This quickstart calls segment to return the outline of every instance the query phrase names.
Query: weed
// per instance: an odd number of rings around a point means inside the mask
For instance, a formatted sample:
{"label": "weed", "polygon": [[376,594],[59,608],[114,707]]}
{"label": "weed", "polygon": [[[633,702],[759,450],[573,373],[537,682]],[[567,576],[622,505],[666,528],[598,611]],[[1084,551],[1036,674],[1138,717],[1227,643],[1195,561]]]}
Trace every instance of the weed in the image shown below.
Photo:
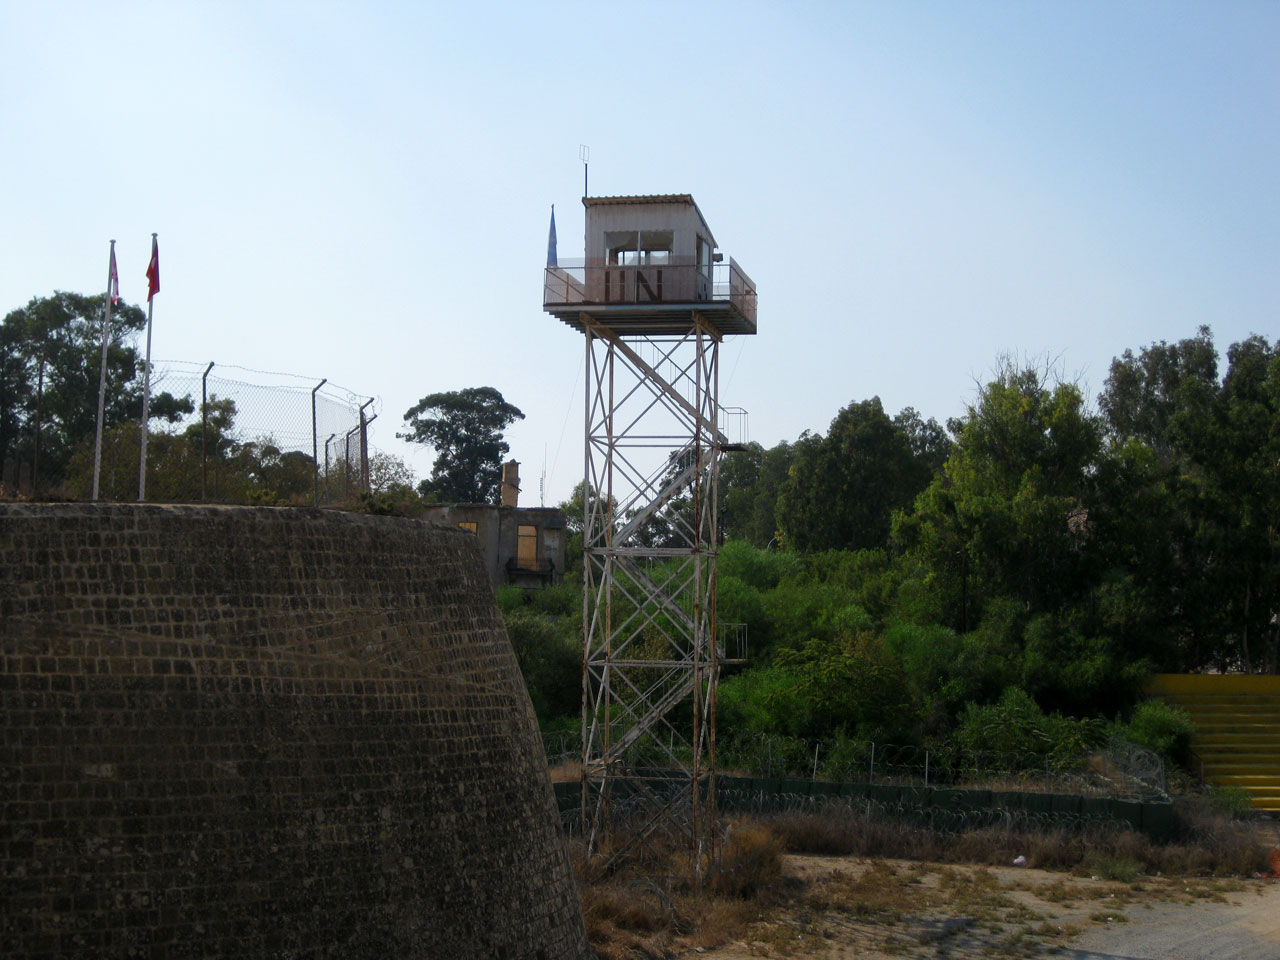
{"label": "weed", "polygon": [[1216,809],[1232,819],[1243,820],[1254,816],[1256,812],[1252,804],[1252,798],[1248,791],[1238,786],[1230,785],[1214,785],[1210,787],[1209,801]]}
{"label": "weed", "polygon": [[1131,857],[1103,852],[1090,852],[1086,856],[1083,866],[1088,873],[1109,880],[1132,884],[1141,873],[1141,865]]}
{"label": "weed", "polygon": [[1128,922],[1128,917],[1123,913],[1116,911],[1099,911],[1090,915],[1090,919],[1099,923],[1110,923],[1114,922],[1119,923]]}

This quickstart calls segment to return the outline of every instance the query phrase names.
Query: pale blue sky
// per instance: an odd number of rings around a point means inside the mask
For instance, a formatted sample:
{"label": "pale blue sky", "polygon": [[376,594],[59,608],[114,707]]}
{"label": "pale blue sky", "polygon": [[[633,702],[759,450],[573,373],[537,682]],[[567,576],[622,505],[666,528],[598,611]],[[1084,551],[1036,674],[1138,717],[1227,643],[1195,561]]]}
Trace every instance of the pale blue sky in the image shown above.
{"label": "pale blue sky", "polygon": [[[1055,358],[1095,394],[1118,352],[1213,326],[1220,349],[1252,332],[1280,337],[1280,2],[1110,2],[753,4],[65,3],[0,3],[0,311],[57,289],[101,290],[109,238],[117,238],[124,298],[143,302],[150,232],[160,233],[164,287],[156,302],[155,359],[226,363],[324,378],[380,400],[373,444],[405,454],[394,434],[406,409],[428,392],[492,384],[528,415],[507,437],[525,475],[525,502],[534,502],[545,450],[549,503],[564,497],[581,474],[581,337],[540,311],[549,204],[556,203],[561,256],[581,255],[581,143],[590,144],[592,194],[693,193],[721,245],[759,284],[759,336],[728,341],[722,355],[721,402],[749,410],[751,438],[768,445],[826,427],[841,405],[878,394],[891,414],[907,404],[941,420],[959,413],[1000,353]],[[410,457],[422,476],[433,458],[425,450]]]}

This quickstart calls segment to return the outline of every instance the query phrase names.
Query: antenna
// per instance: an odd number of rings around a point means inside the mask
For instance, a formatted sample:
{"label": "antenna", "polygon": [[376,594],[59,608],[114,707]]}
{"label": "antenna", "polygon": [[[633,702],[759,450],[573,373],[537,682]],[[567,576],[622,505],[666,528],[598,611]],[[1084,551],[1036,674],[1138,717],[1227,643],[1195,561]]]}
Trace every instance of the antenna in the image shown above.
{"label": "antenna", "polygon": [[539,482],[540,506],[545,507],[545,493],[546,471],[546,445],[544,442],[544,455],[542,469]]}
{"label": "antenna", "polygon": [[589,196],[588,183],[588,178],[589,156],[590,150],[588,145],[584,144],[580,144],[579,151],[579,157],[584,165],[584,197]]}

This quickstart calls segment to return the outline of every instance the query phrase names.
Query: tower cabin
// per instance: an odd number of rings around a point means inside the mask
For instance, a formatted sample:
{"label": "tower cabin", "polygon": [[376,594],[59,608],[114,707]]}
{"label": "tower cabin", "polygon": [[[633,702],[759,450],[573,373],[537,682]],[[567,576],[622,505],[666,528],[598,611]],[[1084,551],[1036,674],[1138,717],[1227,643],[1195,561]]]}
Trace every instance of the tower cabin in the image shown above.
{"label": "tower cabin", "polygon": [[586,214],[586,259],[574,261],[549,258],[544,284],[544,310],[579,331],[591,320],[605,323],[622,335],[655,335],[684,333],[698,320],[720,335],[756,334],[756,293],[754,283],[731,257],[727,263],[693,197],[686,195],[583,197]]}

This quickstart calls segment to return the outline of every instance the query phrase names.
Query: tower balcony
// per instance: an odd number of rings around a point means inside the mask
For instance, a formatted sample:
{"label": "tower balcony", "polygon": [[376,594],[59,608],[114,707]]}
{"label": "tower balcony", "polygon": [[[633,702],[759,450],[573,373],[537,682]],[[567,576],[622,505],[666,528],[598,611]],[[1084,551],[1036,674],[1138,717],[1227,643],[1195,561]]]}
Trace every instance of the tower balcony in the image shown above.
{"label": "tower balcony", "polygon": [[562,261],[556,266],[547,266],[544,277],[544,310],[580,332],[583,328],[582,314],[588,314],[623,334],[656,335],[687,332],[696,314],[720,335],[756,334],[757,295],[754,282],[734,261],[697,264],[692,258],[663,257],[655,262],[608,262],[604,257]]}

